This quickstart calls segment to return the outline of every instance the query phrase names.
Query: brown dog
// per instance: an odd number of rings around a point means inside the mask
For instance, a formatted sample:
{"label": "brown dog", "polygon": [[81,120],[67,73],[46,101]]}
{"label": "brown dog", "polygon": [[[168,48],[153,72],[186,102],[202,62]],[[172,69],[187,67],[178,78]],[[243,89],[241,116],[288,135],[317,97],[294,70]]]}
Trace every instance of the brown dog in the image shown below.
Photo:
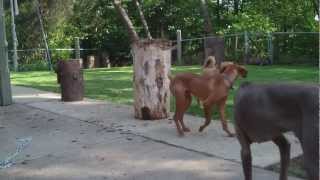
{"label": "brown dog", "polygon": [[178,133],[182,136],[184,132],[188,132],[191,130],[187,127],[186,127],[183,121],[183,116],[185,112],[191,104],[192,99],[191,95],[195,96],[203,102],[205,117],[205,123],[199,128],[199,132],[203,131],[205,127],[209,125],[211,121],[211,113],[213,105],[218,105],[220,114],[221,121],[224,131],[230,136],[234,135],[229,131],[225,117],[225,107],[228,94],[228,90],[232,87],[233,83],[239,75],[246,78],[247,70],[242,66],[234,64],[224,66],[223,73],[216,73],[212,75],[198,75],[190,73],[183,73],[179,74],[174,77],[170,77],[170,90],[173,96],[175,96],[176,102],[176,109],[174,117],[175,122]]}

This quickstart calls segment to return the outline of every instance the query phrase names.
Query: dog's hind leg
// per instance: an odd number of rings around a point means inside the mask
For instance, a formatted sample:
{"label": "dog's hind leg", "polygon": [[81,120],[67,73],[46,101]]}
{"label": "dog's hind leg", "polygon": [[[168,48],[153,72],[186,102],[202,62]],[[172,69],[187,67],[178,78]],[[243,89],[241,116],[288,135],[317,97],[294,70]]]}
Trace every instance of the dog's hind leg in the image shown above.
{"label": "dog's hind leg", "polygon": [[177,116],[177,110],[174,115],[174,120],[178,134],[181,136],[185,135],[184,134],[182,130],[181,129],[179,120]]}
{"label": "dog's hind leg", "polygon": [[182,130],[185,132],[190,132],[190,130],[184,123],[183,118],[184,114],[187,110],[190,105],[191,105],[192,99],[191,94],[187,92],[185,92],[185,95],[183,103],[179,106],[179,112],[181,112],[180,116],[181,114],[180,120],[179,118],[182,128]]}
{"label": "dog's hind leg", "polygon": [[290,159],[290,144],[283,135],[280,136],[275,138],[273,141],[278,147],[280,151],[280,155],[281,159],[280,164],[281,162],[280,176],[280,180],[287,180],[288,173],[287,175]]}
{"label": "dog's hind leg", "polygon": [[177,132],[178,130],[179,135],[183,136],[184,134],[184,132],[189,132],[190,130],[190,129],[186,127],[183,121],[183,117],[185,112],[190,105],[191,103],[191,96],[190,94],[186,94],[186,92],[183,93],[179,92],[180,93],[176,93],[176,111],[174,117],[175,122],[177,127]]}
{"label": "dog's hind leg", "polygon": [[318,132],[319,134],[319,129],[318,125],[314,125],[317,127],[308,128],[304,127],[303,134],[303,138],[301,142],[302,147],[303,151],[303,159],[305,167],[307,174],[308,180],[319,180],[319,139]]}
{"label": "dog's hind leg", "polygon": [[228,127],[228,125],[225,115],[225,109],[227,97],[225,98],[219,102],[218,107],[219,105],[219,110],[221,122],[223,129],[228,135],[229,137],[233,137],[234,135],[235,134],[231,133]]}
{"label": "dog's hind leg", "polygon": [[241,146],[241,153],[242,165],[245,178],[245,180],[252,180],[252,160],[250,144],[251,144],[250,140],[245,135],[242,130],[238,129],[236,129],[236,134]]}
{"label": "dog's hind leg", "polygon": [[210,124],[211,120],[211,116],[212,112],[211,113],[212,109],[212,105],[208,106],[209,105],[205,106],[204,107],[205,118],[205,122],[201,127],[200,125],[199,132],[201,132]]}

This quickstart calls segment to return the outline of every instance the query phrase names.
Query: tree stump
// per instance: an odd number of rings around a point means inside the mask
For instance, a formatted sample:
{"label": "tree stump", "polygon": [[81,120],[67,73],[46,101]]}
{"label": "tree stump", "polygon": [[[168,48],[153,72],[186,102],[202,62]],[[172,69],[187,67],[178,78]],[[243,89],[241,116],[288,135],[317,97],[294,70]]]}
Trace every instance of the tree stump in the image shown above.
{"label": "tree stump", "polygon": [[134,74],[133,78],[134,84],[134,108],[135,118],[145,120],[150,120],[163,119],[169,117],[170,107],[170,95],[169,84],[170,82],[168,76],[171,66],[171,44],[169,41],[161,40],[139,40],[132,44],[133,57],[134,67]]}
{"label": "tree stump", "polygon": [[71,60],[65,61],[62,60],[57,62],[57,66],[56,70],[57,76],[57,80],[60,85],[61,89],[61,100],[64,101],[80,101],[83,99],[84,91],[83,77],[83,73],[80,66],[80,61],[76,59],[75,60]]}
{"label": "tree stump", "polygon": [[91,69],[95,67],[95,64],[96,60],[94,59],[96,59],[94,55],[89,55],[89,57],[88,55],[84,64],[84,67],[87,69]]}

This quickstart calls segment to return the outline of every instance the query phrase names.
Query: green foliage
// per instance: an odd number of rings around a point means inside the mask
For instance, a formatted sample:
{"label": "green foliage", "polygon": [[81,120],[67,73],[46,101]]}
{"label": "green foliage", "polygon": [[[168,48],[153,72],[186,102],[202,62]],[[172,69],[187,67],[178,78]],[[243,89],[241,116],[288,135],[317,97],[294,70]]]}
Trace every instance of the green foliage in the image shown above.
{"label": "green foliage", "polygon": [[[68,48],[73,47],[73,41],[74,37],[80,37],[82,48],[97,48],[108,52],[112,61],[117,61],[124,60],[130,63],[130,46],[127,32],[123,25],[110,0],[41,0],[41,7],[43,15],[45,30],[48,35],[49,48]],[[218,34],[222,34],[237,33],[246,31],[251,32],[268,32],[283,31],[287,32],[296,31],[319,31],[318,23],[314,19],[316,8],[312,1],[298,0],[250,0],[242,1],[238,0],[230,1],[216,1],[210,0],[208,3],[208,8],[211,18],[214,31]],[[204,22],[201,11],[199,0],[141,0],[142,8],[150,29],[151,33],[154,38],[165,38],[173,40],[176,38],[176,30],[181,29],[183,38],[191,38],[204,36]],[[35,0],[19,0],[20,15],[16,17],[17,31],[19,43],[19,49],[43,48],[44,47],[38,19],[36,12]],[[138,14],[132,1],[127,0],[122,2],[124,7],[127,11],[140,37],[145,37]],[[300,41],[292,43],[301,47],[306,47],[304,51],[302,49],[296,50],[294,46],[289,48],[285,38],[280,44],[286,44],[280,47],[280,51],[284,52],[307,52],[310,45],[310,39],[305,38]],[[259,38],[254,38],[251,43],[254,47],[255,51],[258,56],[265,57],[265,42],[259,42]],[[8,39],[10,48],[12,47],[12,43],[10,23],[9,1],[6,1],[6,22]],[[188,45],[186,54],[198,54],[201,49],[199,44],[194,43]],[[70,57],[71,52],[52,52],[53,56],[53,60]],[[21,59],[22,63],[31,61],[29,59]]]}
{"label": "green foliage", "polygon": [[232,17],[232,25],[230,25],[226,31],[226,33],[241,32],[246,32],[244,31],[251,32],[262,32],[266,33],[268,32],[272,32],[276,31],[276,29],[275,25],[271,20],[270,18],[265,16],[261,14],[254,14],[242,13],[238,15]]}

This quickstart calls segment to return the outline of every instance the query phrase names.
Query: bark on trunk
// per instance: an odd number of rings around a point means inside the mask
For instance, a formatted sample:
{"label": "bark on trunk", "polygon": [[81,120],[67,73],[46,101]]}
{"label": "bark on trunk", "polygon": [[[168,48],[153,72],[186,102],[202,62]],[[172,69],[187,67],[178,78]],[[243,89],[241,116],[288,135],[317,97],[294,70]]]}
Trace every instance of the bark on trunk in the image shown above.
{"label": "bark on trunk", "polygon": [[56,72],[57,74],[57,80],[60,85],[61,89],[61,100],[64,101],[80,101],[83,99],[84,91],[83,77],[83,73],[80,66],[80,62],[77,58],[77,60],[59,61],[58,60]]}
{"label": "bark on trunk", "polygon": [[171,45],[168,41],[160,40],[142,40],[137,42],[132,45],[133,54],[134,70],[134,104],[135,118],[146,120],[164,119],[168,117],[170,110],[170,97],[168,73],[169,73],[171,66]]}

